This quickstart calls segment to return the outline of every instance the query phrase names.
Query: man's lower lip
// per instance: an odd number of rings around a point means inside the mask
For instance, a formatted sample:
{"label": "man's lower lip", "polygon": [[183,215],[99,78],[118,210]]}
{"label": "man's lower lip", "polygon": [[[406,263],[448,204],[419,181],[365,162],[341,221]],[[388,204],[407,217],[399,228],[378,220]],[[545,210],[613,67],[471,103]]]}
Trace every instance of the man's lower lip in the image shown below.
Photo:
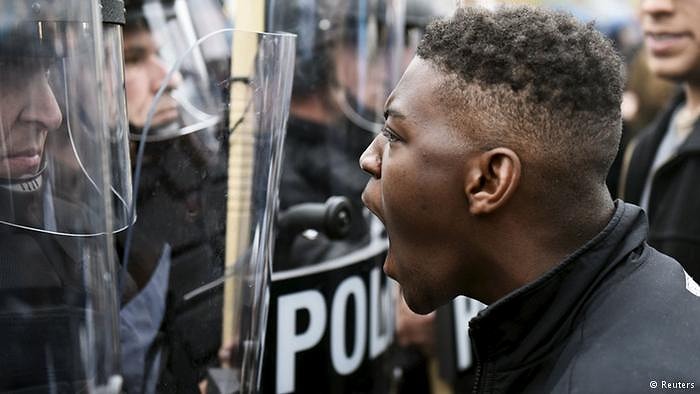
{"label": "man's lower lip", "polygon": [[688,37],[684,35],[680,35],[672,36],[666,38],[660,39],[653,36],[647,35],[645,38],[645,43],[652,55],[657,56],[661,56],[670,55],[678,51],[680,46],[682,46],[684,42]]}
{"label": "man's lower lip", "polygon": [[394,262],[392,254],[390,250],[387,253],[383,266],[383,270],[386,275],[394,279],[395,279],[395,277],[393,271]]}
{"label": "man's lower lip", "polygon": [[0,165],[8,169],[9,169],[10,173],[17,176],[35,173],[38,169],[42,158],[38,155],[30,155],[28,156],[18,156],[8,157],[2,160],[4,163]]}

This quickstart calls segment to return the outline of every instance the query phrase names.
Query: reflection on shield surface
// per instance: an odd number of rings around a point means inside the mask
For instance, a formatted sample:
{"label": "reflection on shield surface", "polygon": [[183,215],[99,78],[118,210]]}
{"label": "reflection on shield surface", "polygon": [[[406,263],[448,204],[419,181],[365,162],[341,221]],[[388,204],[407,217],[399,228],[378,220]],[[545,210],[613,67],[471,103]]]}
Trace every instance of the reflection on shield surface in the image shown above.
{"label": "reflection on shield surface", "polygon": [[[142,112],[129,102],[130,135],[134,146],[137,219],[132,232],[120,241],[128,250],[124,257],[129,274],[141,294],[150,294],[151,288],[159,288],[165,301],[160,330],[150,349],[145,368],[158,367],[157,389],[162,392],[191,392],[205,386],[212,390],[252,392],[259,383],[263,331],[267,315],[266,292],[281,151],[290,94],[295,38],[288,34],[255,33],[231,29],[216,1],[183,1],[148,1],[128,3],[125,36],[127,100],[138,87],[130,83],[145,69],[160,71],[159,89]],[[163,264],[169,265],[169,273],[161,278]]]}

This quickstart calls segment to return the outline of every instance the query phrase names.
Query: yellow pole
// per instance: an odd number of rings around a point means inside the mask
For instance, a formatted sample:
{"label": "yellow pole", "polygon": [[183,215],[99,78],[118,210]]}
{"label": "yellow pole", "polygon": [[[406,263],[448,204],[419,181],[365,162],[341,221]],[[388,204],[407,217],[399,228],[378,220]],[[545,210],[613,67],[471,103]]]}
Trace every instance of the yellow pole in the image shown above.
{"label": "yellow pole", "polygon": [[[253,108],[249,104],[252,99],[252,91],[248,84],[234,81],[247,81],[251,76],[258,48],[257,36],[253,34],[236,34],[233,38],[233,44],[231,60],[232,80],[230,87],[230,115],[229,124],[231,128],[243,119],[232,132],[229,141],[227,212],[225,255],[225,266],[227,274],[234,271],[236,262],[247,250],[250,243],[250,224],[252,181],[254,163],[255,127],[249,113]],[[239,340],[241,300],[238,292],[242,283],[241,273],[229,276],[224,285],[224,294],[222,332],[222,344],[225,346]],[[264,30],[264,0],[249,1],[231,0],[234,28],[260,32]]]}

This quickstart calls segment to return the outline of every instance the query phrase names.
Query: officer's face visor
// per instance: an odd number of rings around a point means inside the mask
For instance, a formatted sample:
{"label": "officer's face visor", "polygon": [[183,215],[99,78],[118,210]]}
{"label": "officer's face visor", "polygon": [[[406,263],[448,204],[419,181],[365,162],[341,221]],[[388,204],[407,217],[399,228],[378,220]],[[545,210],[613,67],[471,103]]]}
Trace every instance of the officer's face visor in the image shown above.
{"label": "officer's face visor", "polygon": [[101,40],[102,27],[97,0],[3,0],[0,9],[0,262],[0,338],[0,392],[52,393],[57,392],[118,392],[116,353],[116,311],[112,233],[119,224],[112,215],[112,207],[120,203],[110,181],[111,166],[110,161],[111,141],[117,139],[109,131],[104,99],[105,46]]}
{"label": "officer's face visor", "polygon": [[[105,106],[105,49],[99,41],[102,26],[91,3],[76,0],[54,1],[27,1],[11,0],[3,5],[0,21],[0,223],[28,229],[67,235],[93,235],[116,230],[126,225],[126,203],[129,194],[111,185],[110,174],[129,173],[128,163],[116,171],[110,162],[110,152],[125,151],[125,131],[111,126],[118,115],[108,116]],[[121,214],[114,216],[111,210],[112,205]]]}
{"label": "officer's face visor", "polygon": [[[196,7],[184,1],[163,2],[157,1],[147,1],[141,6],[127,8],[127,21],[124,32],[127,102],[132,141],[144,138],[149,142],[169,140],[194,133],[201,134],[194,137],[203,140],[204,145],[211,144],[212,134],[216,133],[226,121],[226,107],[230,68],[231,32],[214,33],[231,26],[221,11],[221,7],[216,1],[203,0],[196,3]],[[161,95],[156,97],[157,91],[162,86],[166,87]],[[148,123],[148,136],[142,135],[143,130]],[[178,70],[168,73],[174,66]]]}
{"label": "officer's face visor", "polygon": [[337,102],[344,113],[352,122],[368,131],[378,131],[383,123],[383,107],[386,99],[400,77],[404,30],[403,11],[403,2],[391,0],[384,1],[354,0],[341,3],[330,18],[337,35],[337,44],[332,52],[336,61],[335,80],[337,84],[334,89]]}
{"label": "officer's face visor", "polygon": [[339,113],[361,129],[370,132],[378,132],[383,122],[383,108],[384,102],[400,77],[404,30],[404,3],[400,0],[320,0],[301,0],[293,2],[285,0],[271,0],[269,11],[270,30],[295,32],[299,34],[297,49],[294,89],[295,98],[304,99],[311,95],[330,95]]}

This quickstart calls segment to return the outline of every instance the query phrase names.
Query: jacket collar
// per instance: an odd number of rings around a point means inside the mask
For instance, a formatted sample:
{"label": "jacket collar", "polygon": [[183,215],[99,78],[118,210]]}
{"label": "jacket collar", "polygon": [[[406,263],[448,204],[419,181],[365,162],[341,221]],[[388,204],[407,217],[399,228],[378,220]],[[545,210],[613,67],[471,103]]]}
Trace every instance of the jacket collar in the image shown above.
{"label": "jacket collar", "polygon": [[[670,106],[666,111],[663,118],[664,122],[660,125],[664,127],[658,127],[655,132],[657,141],[657,147],[667,130],[670,120],[675,110],[685,103],[686,97],[684,92],[680,91],[673,99]],[[682,155],[686,153],[696,152],[700,152],[700,117],[694,123],[693,129],[684,142],[679,148],[678,154]]]}
{"label": "jacket collar", "polygon": [[641,208],[616,200],[613,217],[600,233],[539,279],[511,293],[488,307],[470,322],[470,334],[474,338],[475,349],[480,359],[500,359],[502,368],[513,368],[548,355],[562,340],[566,339],[577,321],[581,318],[581,311],[609,274],[624,261],[629,253],[644,243],[647,233],[647,221]]}
{"label": "jacket collar", "polygon": [[688,153],[695,152],[700,152],[700,118],[695,121],[692,131],[685,141],[679,149],[678,154],[681,155]]}
{"label": "jacket collar", "polygon": [[[625,184],[624,198],[628,201],[637,203],[641,200],[641,196],[658,148],[667,132],[672,117],[674,113],[685,101],[685,94],[681,89],[673,98],[666,108],[640,137],[639,142],[633,149],[633,154],[626,178],[622,180]],[[678,149],[677,157],[681,157],[689,154],[700,153],[700,119],[695,122],[693,130],[684,142]],[[677,160],[671,160],[677,164]]]}
{"label": "jacket collar", "polygon": [[[671,101],[669,105],[658,119],[653,126],[653,134],[651,138],[652,145],[656,147],[660,144],[666,134],[673,115],[677,109],[684,105],[686,99],[684,91],[680,91]],[[700,151],[700,117],[695,123],[692,131],[684,142],[679,148],[678,154],[680,155],[686,153]]]}

